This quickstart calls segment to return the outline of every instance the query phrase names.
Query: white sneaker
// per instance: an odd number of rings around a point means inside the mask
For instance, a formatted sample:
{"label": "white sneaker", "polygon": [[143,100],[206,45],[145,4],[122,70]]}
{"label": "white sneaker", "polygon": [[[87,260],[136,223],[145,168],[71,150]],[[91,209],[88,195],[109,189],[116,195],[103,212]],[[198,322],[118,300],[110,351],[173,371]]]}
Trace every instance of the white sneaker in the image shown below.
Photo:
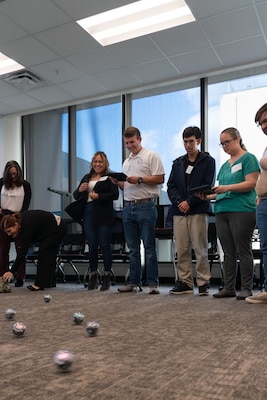
{"label": "white sneaker", "polygon": [[267,292],[263,291],[255,295],[247,297],[245,300],[249,303],[256,304],[266,303],[267,305]]}

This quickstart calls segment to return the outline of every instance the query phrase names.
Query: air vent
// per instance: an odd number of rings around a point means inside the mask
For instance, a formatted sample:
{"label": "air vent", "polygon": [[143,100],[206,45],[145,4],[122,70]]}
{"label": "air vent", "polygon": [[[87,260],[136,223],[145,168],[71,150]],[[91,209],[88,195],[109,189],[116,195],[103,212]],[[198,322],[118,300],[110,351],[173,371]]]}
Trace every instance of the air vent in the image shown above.
{"label": "air vent", "polygon": [[20,71],[8,74],[4,79],[5,81],[18,88],[22,90],[27,91],[45,85],[45,81],[41,79],[41,78],[29,71],[25,70],[21,71]]}

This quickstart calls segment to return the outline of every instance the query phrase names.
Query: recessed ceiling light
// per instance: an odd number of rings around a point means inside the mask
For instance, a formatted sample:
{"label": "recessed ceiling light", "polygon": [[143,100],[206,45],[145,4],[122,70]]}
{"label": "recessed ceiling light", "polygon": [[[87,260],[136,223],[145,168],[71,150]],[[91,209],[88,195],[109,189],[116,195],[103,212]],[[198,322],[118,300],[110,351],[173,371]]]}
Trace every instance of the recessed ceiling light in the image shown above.
{"label": "recessed ceiling light", "polygon": [[3,54],[4,53],[0,53],[0,75],[2,75],[19,70],[25,68],[23,65],[21,65],[12,59],[11,59]]}
{"label": "recessed ceiling light", "polygon": [[84,19],[79,20],[76,22],[100,43],[104,46],[127,40],[159,31],[167,29],[190,22],[196,21],[185,1],[183,0],[141,0],[134,3],[107,11]]}

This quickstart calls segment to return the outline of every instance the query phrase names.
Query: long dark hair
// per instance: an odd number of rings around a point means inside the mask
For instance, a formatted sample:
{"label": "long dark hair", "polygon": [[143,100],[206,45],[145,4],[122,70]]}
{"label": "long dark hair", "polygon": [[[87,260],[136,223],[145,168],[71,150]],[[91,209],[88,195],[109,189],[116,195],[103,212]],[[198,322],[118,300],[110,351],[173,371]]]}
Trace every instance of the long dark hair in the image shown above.
{"label": "long dark hair", "polygon": [[[16,186],[21,186],[23,183],[23,175],[22,170],[20,166],[17,161],[11,160],[6,163],[3,174],[3,180],[4,184],[7,189],[11,189],[15,183]],[[11,168],[15,168],[17,173],[17,178],[15,182],[12,179],[12,175],[10,174],[10,170]]]}
{"label": "long dark hair", "polygon": [[234,139],[240,138],[240,143],[239,141],[240,146],[243,150],[247,151],[246,147],[243,142],[242,139],[242,138],[239,132],[236,128],[232,127],[231,127],[224,129],[221,133],[221,134],[226,133],[230,134],[233,140]]}

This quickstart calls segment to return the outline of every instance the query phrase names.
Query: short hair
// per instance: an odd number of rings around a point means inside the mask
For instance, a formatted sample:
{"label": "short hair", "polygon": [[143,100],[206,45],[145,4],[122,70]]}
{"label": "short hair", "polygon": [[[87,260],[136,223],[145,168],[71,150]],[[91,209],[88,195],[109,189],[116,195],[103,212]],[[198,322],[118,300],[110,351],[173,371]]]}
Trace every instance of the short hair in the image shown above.
{"label": "short hair", "polygon": [[264,112],[267,112],[267,103],[264,104],[264,105],[260,107],[260,109],[256,112],[255,119],[255,123],[258,123],[261,117]]}
{"label": "short hair", "polygon": [[183,139],[191,136],[195,136],[197,140],[202,138],[202,134],[201,129],[195,126],[192,126],[190,127],[185,128],[182,135]]}
{"label": "short hair", "polygon": [[125,138],[129,138],[135,136],[136,136],[137,139],[141,138],[141,134],[139,129],[133,126],[131,126],[126,129],[125,130],[123,134],[124,139]]}

